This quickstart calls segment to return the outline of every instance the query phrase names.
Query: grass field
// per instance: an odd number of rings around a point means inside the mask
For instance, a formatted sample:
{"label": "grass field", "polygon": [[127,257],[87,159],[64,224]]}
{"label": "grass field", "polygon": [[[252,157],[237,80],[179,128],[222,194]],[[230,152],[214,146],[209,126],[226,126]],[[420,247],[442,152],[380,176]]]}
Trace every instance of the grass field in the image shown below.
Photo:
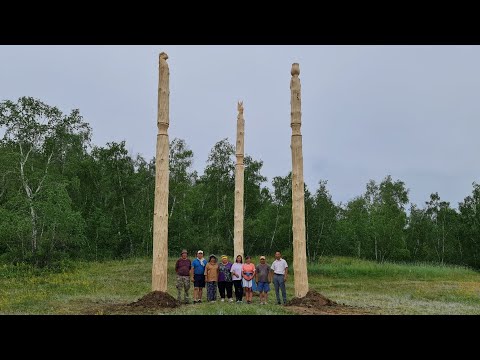
{"label": "grass field", "polygon": [[[480,273],[460,267],[435,266],[426,264],[382,264],[356,259],[335,257],[322,259],[321,263],[308,265],[310,288],[318,291],[336,302],[355,307],[356,311],[351,313],[384,314],[480,314]],[[112,305],[129,303],[138,299],[150,291],[151,273],[151,259],[131,259],[122,261],[92,262],[77,262],[72,270],[59,273],[43,272],[25,267],[15,267],[8,265],[0,265],[0,314],[109,314],[113,312],[104,310]],[[186,314],[251,315],[260,314],[271,315],[294,314],[299,313],[298,309],[274,305],[275,295],[270,291],[269,305],[260,305],[257,297],[253,297],[254,304],[216,303],[206,303],[183,306],[173,310],[157,311],[156,314]],[[169,263],[169,293],[176,297],[175,280],[172,259]],[[287,294],[290,299],[293,295],[293,277],[289,277],[287,284]],[[272,259],[266,259],[270,264]]]}

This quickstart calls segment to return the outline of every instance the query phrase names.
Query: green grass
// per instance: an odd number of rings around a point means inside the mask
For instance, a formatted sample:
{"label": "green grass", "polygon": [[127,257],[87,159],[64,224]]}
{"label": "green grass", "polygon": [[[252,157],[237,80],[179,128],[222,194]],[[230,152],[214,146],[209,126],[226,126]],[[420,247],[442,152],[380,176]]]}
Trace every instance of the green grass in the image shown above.
{"label": "green grass", "polygon": [[[381,264],[369,261],[349,258],[334,257],[324,258],[318,263],[309,265],[309,280],[310,288],[318,291],[336,302],[362,308],[365,312],[377,314],[480,314],[480,273],[462,267],[385,263]],[[121,261],[91,262],[77,262],[71,270],[58,273],[44,272],[26,267],[16,267],[9,265],[0,266],[0,314],[96,314],[112,313],[105,310],[109,305],[131,303],[150,291],[151,273],[151,259],[130,259]],[[245,304],[225,303],[191,305],[155,313],[178,314],[254,315],[259,314],[271,315],[292,314],[292,308],[274,305],[275,296],[272,290],[269,305],[258,305],[258,297],[254,297],[254,303],[250,305]],[[175,279],[173,268],[174,259],[169,262],[169,280],[168,292],[176,298]],[[287,283],[287,294],[290,299],[294,293],[292,276]]]}

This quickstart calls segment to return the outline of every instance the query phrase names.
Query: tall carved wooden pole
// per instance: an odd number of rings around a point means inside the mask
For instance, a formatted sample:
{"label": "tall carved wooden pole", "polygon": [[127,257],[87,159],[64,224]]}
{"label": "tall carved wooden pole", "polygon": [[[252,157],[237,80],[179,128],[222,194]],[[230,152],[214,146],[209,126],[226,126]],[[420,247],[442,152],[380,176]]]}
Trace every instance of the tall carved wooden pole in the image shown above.
{"label": "tall carved wooden pole", "polygon": [[243,102],[238,102],[237,109],[238,109],[237,124],[236,156],[235,179],[235,197],[234,220],[234,258],[238,255],[244,256],[243,238],[244,222],[244,211],[243,207],[244,203],[244,125],[243,110],[244,112]]}
{"label": "tall carved wooden pole", "polygon": [[305,218],[304,191],[303,162],[301,126],[301,86],[299,77],[300,71],[298,63],[293,63],[291,70],[292,79],[290,84],[291,94],[291,120],[292,136],[291,140],[292,160],[292,206],[293,224],[292,228],[293,234],[293,254],[294,280],[295,296],[299,298],[304,297],[309,291],[307,270],[306,253]]}
{"label": "tall carved wooden pole", "polygon": [[168,245],[168,206],[169,184],[169,140],[168,136],[169,118],[169,68],[167,63],[168,55],[162,51],[159,56],[159,76],[158,99],[158,112],[157,125],[158,129],[156,151],[156,166],[155,189],[154,208],[153,231],[153,255],[152,278],[152,291],[158,291],[167,292],[167,286]]}

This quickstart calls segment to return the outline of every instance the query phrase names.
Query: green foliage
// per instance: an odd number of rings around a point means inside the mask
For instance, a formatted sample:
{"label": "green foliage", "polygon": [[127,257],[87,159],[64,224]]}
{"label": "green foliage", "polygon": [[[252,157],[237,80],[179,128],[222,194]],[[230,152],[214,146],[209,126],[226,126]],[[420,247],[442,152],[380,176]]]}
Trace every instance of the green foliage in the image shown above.
{"label": "green foliage", "polygon": [[[128,153],[125,141],[108,143],[102,147],[90,145],[91,129],[76,109],[65,115],[59,109],[32,98],[24,97],[15,102],[5,100],[0,103],[0,262],[33,264],[39,268],[64,268],[72,259],[101,260],[152,256],[153,209],[155,186],[155,160]],[[422,208],[409,203],[408,190],[402,181],[388,176],[378,183],[371,179],[364,192],[345,204],[334,204],[325,180],[320,180],[316,189],[305,188],[306,239],[308,260],[314,264],[328,256],[346,256],[385,262],[394,261],[431,262],[480,268],[480,185],[474,183],[472,195],[466,197],[456,211],[435,192]],[[202,175],[192,170],[194,154],[183,139],[173,139],[170,144],[169,213],[169,253],[178,254],[183,247],[192,254],[200,248],[209,253],[233,255],[234,188],[235,180],[235,147],[225,138],[213,145]],[[246,254],[270,255],[280,249],[290,263],[293,259],[291,174],[273,177],[267,187],[268,179],[262,175],[263,162],[246,155],[244,161],[244,246]]]}

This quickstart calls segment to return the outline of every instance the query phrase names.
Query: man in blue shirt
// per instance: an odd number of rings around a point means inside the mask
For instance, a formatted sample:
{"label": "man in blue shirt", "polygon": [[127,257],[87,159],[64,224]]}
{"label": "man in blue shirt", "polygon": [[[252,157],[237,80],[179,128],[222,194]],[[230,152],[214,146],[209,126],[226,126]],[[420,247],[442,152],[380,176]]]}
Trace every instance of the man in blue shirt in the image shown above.
{"label": "man in blue shirt", "polygon": [[207,262],[203,257],[203,250],[198,250],[197,254],[197,258],[192,262],[192,266],[190,272],[191,281],[195,282],[194,283],[194,298],[193,303],[201,303],[202,296],[203,292],[203,288],[205,287],[205,277],[204,273]]}

